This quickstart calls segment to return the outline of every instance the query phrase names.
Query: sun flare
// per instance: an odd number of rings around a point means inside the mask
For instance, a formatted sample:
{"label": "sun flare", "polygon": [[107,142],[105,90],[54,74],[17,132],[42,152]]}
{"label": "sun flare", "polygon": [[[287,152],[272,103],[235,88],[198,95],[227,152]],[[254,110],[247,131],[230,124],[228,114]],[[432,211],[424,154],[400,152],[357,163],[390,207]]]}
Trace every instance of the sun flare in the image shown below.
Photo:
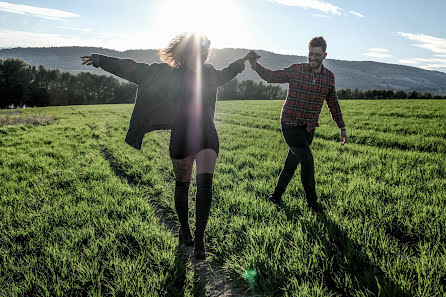
{"label": "sun flare", "polygon": [[206,35],[211,41],[213,47],[236,47],[247,38],[243,33],[243,18],[240,9],[234,0],[192,0],[188,1],[176,0],[166,0],[159,8],[158,17],[155,21],[152,26],[160,40],[162,39],[165,45],[173,36],[182,32],[194,32]]}

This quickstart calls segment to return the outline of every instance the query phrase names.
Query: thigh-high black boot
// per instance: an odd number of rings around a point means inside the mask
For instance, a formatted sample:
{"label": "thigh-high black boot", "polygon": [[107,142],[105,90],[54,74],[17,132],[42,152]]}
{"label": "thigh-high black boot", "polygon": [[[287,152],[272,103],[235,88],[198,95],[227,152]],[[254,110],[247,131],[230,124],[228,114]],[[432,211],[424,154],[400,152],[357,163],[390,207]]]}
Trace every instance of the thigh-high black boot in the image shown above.
{"label": "thigh-high black boot", "polygon": [[179,240],[187,246],[193,246],[193,241],[189,225],[188,206],[188,193],[190,182],[181,182],[177,181],[175,186],[175,190],[174,199],[176,212],[178,216],[180,224],[179,235]]}
{"label": "thigh-high black boot", "polygon": [[197,187],[196,200],[196,217],[194,245],[194,257],[197,259],[205,259],[205,241],[204,236],[207,223],[209,215],[212,198],[212,186],[213,174],[207,173],[203,173],[196,176]]}

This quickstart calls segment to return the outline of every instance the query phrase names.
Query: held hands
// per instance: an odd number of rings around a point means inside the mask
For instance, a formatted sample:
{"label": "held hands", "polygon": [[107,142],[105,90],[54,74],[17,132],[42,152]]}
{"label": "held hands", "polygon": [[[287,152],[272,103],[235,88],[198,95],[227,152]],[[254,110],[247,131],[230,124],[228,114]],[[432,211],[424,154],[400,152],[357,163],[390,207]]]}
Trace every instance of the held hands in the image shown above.
{"label": "held hands", "polygon": [[245,62],[245,61],[249,61],[249,62],[251,65],[252,66],[256,64],[257,63],[257,59],[261,57],[260,56],[252,50],[248,52],[242,60]]}
{"label": "held hands", "polygon": [[82,58],[81,56],[82,61],[82,65],[92,65],[92,63],[91,56],[83,56]]}
{"label": "held hands", "polygon": [[342,128],[341,131],[341,141],[340,145],[343,146],[346,142],[347,144],[348,138],[347,133],[345,128]]}

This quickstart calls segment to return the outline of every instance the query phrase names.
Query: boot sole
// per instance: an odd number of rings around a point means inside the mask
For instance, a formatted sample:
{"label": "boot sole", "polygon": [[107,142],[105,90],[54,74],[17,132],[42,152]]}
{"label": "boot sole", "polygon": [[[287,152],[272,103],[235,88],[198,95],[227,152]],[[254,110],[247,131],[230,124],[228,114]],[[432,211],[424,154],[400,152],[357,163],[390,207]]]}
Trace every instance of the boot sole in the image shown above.
{"label": "boot sole", "polygon": [[179,241],[180,243],[185,245],[186,246],[192,246],[194,245],[194,241],[193,239],[187,240],[183,240],[181,233],[179,233]]}
{"label": "boot sole", "polygon": [[205,246],[203,241],[203,245],[199,244],[198,247],[194,245],[194,255],[195,259],[200,260],[201,260],[205,259],[206,255]]}

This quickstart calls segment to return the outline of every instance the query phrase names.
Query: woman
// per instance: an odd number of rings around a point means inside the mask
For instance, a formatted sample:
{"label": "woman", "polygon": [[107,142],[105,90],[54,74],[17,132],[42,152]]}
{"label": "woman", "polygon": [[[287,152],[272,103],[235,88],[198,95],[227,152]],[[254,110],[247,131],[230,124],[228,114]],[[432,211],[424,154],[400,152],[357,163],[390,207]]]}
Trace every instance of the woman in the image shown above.
{"label": "woman", "polygon": [[[160,58],[166,63],[148,65],[132,61],[97,55],[82,57],[84,64],[91,64],[132,81],[139,85],[137,105],[141,95],[149,97],[156,93],[157,100],[148,101],[150,106],[152,102],[168,101],[176,104],[167,104],[169,112],[164,112],[165,116],[151,122],[151,127],[142,130],[149,131],[162,127],[171,129],[171,135],[169,151],[173,166],[176,181],[174,198],[176,211],[180,222],[179,237],[181,242],[188,246],[194,246],[194,258],[199,259],[205,259],[205,244],[204,235],[209,215],[212,197],[212,183],[215,166],[219,151],[219,139],[214,123],[214,117],[217,88],[232,79],[239,73],[244,70],[244,62],[251,58],[255,58],[252,53],[232,63],[227,67],[221,70],[217,70],[210,64],[205,64],[209,54],[210,42],[206,37],[195,34],[183,33],[172,39],[168,47],[159,51]],[[190,231],[188,215],[188,193],[194,160],[196,161],[196,221],[194,239]],[[154,87],[160,80],[163,86],[153,91]],[[141,85],[151,90],[145,93]],[[157,108],[161,113],[164,108]],[[163,121],[163,125],[156,125]]]}

